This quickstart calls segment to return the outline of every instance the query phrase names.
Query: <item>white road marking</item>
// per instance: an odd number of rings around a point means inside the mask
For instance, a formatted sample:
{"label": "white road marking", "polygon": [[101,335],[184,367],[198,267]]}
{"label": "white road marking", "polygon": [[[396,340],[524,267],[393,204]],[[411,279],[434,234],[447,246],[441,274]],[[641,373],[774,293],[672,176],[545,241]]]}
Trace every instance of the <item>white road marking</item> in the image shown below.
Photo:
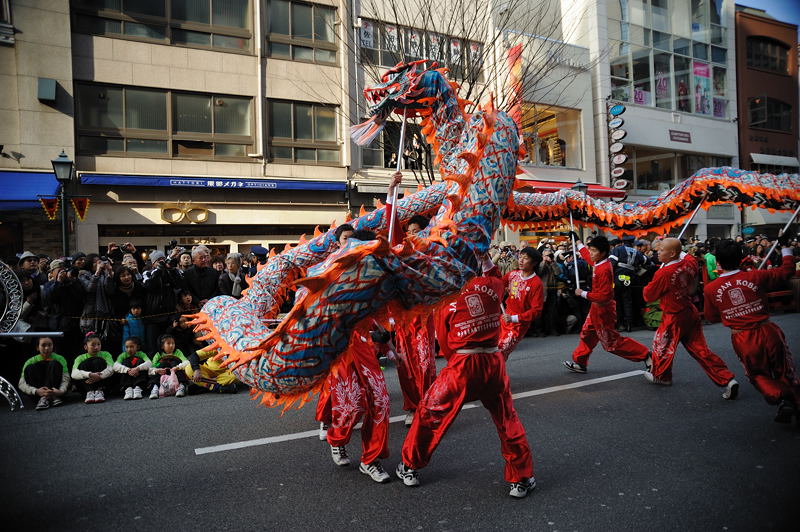
{"label": "white road marking", "polygon": [[[318,436],[318,429],[296,433],[262,438],[250,440],[199,448],[195,449],[195,454],[200,455],[233,450],[256,446],[266,445]],[[513,394],[512,399],[516,400],[555,392],[584,387],[643,374],[641,369],[628,372],[590,379],[564,385],[555,386]],[[405,414],[390,417],[389,423],[402,422],[405,418]],[[481,406],[478,402],[463,404],[462,410],[477,408]]]}

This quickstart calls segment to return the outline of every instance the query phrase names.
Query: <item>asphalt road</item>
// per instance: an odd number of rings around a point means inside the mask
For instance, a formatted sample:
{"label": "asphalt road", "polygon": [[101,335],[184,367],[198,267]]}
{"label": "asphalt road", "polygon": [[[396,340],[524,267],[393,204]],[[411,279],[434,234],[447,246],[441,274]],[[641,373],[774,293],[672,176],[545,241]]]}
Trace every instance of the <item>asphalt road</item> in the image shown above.
{"label": "asphalt road", "polygon": [[[0,522],[6,530],[252,530],[563,530],[793,530],[800,483],[800,426],[773,423],[774,413],[746,380],[731,350],[728,330],[717,325],[704,328],[710,345],[726,361],[742,383],[739,399],[729,403],[682,348],[677,355],[672,388],[649,385],[639,374],[623,375],[642,367],[601,351],[594,352],[587,375],[570,374],[560,365],[577,343],[576,335],[525,339],[507,364],[514,393],[538,391],[515,402],[533,450],[538,488],[525,500],[510,499],[502,476],[503,464],[494,428],[483,408],[464,409],[429,466],[420,472],[421,488],[409,489],[396,479],[380,486],[352,468],[335,467],[325,444],[316,438],[313,406],[284,414],[255,405],[246,394],[129,401],[114,399],[96,406],[75,402],[45,412],[0,410],[2,473]],[[775,316],[795,353],[800,352],[800,316],[793,314]],[[390,428],[391,457],[383,462],[387,471],[395,468],[406,429],[397,421]],[[400,417],[400,395],[394,368],[386,368],[394,417]],[[197,454],[195,450],[261,439],[260,445]],[[359,457],[361,440],[357,434],[349,446],[351,456]],[[649,344],[653,332],[639,330],[630,336]],[[588,385],[566,389],[550,388],[577,383]],[[615,376],[620,377],[603,383],[592,380]]]}

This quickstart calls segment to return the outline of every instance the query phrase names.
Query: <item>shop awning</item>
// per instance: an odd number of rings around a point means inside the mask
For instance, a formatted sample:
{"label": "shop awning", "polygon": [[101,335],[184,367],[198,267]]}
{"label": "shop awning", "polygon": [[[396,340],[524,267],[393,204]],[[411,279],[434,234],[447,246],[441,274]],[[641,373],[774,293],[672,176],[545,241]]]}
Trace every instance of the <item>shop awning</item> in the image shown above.
{"label": "shop awning", "polygon": [[[562,189],[569,188],[575,183],[567,182],[545,181],[529,179],[518,176],[518,181],[530,187],[522,190],[538,193],[556,192]],[[621,199],[625,197],[627,193],[625,190],[620,190],[596,184],[588,184],[588,195],[597,198],[612,198]]]}
{"label": "shop awning", "polygon": [[231,189],[289,190],[321,190],[342,191],[346,190],[346,183],[342,181],[295,180],[289,180],[219,177],[143,176],[107,174],[80,173],[80,182],[85,185],[106,185],[125,186],[198,188]]}
{"label": "shop awning", "polygon": [[53,172],[36,172],[0,171],[0,209],[6,210],[34,208],[40,206],[39,196],[55,196],[58,192],[59,185]]}
{"label": "shop awning", "polygon": [[760,164],[776,166],[791,167],[800,167],[800,162],[797,157],[782,156],[765,154],[751,153],[750,156],[754,164]]}

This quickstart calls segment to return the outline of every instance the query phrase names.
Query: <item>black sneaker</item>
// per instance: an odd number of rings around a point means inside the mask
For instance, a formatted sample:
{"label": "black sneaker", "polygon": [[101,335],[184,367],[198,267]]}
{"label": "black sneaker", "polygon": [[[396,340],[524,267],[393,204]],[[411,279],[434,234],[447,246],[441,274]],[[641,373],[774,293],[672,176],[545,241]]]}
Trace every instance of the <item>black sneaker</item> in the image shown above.
{"label": "black sneaker", "polygon": [[577,363],[571,360],[567,360],[562,363],[569,370],[576,373],[587,373],[587,369],[586,366]]}
{"label": "black sneaker", "polygon": [[404,485],[410,487],[419,486],[419,480],[417,475],[417,471],[408,467],[401,461],[396,468],[396,473],[397,477],[403,481]]}
{"label": "black sneaker", "polygon": [[774,419],[775,422],[780,423],[786,424],[791,422],[792,418],[797,414],[795,406],[791,402],[784,399],[778,403],[778,408],[777,413]]}
{"label": "black sneaker", "polygon": [[523,498],[527,496],[529,492],[536,488],[536,482],[535,478],[531,477],[532,478],[521,480],[523,481],[511,483],[509,495],[515,498]]}

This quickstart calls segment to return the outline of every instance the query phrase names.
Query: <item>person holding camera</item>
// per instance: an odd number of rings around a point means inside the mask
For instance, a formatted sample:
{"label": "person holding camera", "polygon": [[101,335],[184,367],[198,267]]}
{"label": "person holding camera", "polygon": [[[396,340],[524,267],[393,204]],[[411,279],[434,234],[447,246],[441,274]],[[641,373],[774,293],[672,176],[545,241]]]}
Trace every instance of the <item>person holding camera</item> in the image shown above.
{"label": "person holding camera", "polygon": [[60,259],[56,259],[50,263],[50,269],[47,281],[42,288],[41,292],[43,307],[48,317],[48,330],[63,331],[64,335],[56,340],[56,348],[70,363],[80,354],[81,334],[79,321],[76,317],[81,315],[86,294],[81,284],[70,272],[65,261]]}
{"label": "person holding camera", "polygon": [[177,255],[174,249],[171,255],[172,261],[168,263],[166,256],[163,252],[156,250],[150,253],[149,258],[154,268],[144,273],[145,305],[145,344],[149,354],[155,353],[159,348],[158,339],[171,324],[176,305],[176,293],[185,286],[180,275],[173,266]]}

